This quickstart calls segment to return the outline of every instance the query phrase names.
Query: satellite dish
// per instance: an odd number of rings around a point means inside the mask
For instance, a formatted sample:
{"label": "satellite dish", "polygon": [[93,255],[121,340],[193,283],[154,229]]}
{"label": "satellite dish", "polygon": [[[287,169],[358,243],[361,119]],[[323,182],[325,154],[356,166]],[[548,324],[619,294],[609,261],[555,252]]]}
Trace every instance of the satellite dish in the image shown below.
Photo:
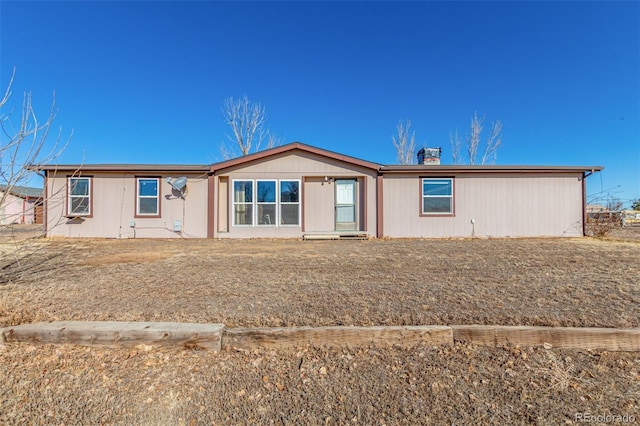
{"label": "satellite dish", "polygon": [[175,178],[175,179],[170,177],[166,178],[166,182],[170,184],[173,189],[179,193],[181,198],[184,198],[188,178],[183,176],[181,177]]}

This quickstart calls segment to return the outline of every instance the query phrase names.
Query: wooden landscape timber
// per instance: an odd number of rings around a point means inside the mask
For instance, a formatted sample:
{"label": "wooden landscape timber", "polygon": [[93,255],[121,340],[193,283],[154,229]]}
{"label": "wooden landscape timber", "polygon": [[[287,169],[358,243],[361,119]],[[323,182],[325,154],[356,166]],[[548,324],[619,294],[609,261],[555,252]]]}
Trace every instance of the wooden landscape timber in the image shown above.
{"label": "wooden landscape timber", "polygon": [[58,322],[26,324],[7,328],[0,330],[3,342],[7,343],[18,342],[41,343],[45,344],[66,343],[115,347],[120,346],[134,346],[142,344],[154,346],[182,346],[186,348],[197,348],[220,351],[221,347],[221,341],[224,325],[220,324],[177,323],[163,322],[101,322],[62,321]]}
{"label": "wooden landscape timber", "polygon": [[454,341],[460,341],[480,345],[500,346],[509,344],[529,347],[538,346],[577,349],[619,351],[640,351],[640,328],[621,329],[607,328],[548,327],[518,326],[452,325]]}
{"label": "wooden landscape timber", "polygon": [[48,344],[61,344],[65,343],[113,347],[144,345],[157,346],[181,346],[185,348],[207,349],[217,352],[223,349],[247,349],[268,348],[275,349],[308,346],[343,346],[350,347],[374,344],[383,344],[408,347],[421,343],[436,345],[449,345],[459,342],[489,346],[518,345],[518,346],[591,350],[624,351],[640,351],[640,328],[619,329],[603,328],[462,325],[446,326],[378,326],[370,327],[340,326],[317,327],[239,328],[225,329],[223,324],[178,323],[156,322],[96,322],[63,321],[59,322],[27,324],[0,329],[0,350],[6,350],[6,343],[21,342]]}
{"label": "wooden landscape timber", "polygon": [[260,328],[240,328],[226,329],[223,341],[223,347],[237,349],[274,348],[281,348],[310,345],[319,346],[355,346],[376,343],[405,346],[411,346],[421,342],[437,345],[444,344],[449,344],[453,343],[452,328],[445,326],[392,326],[356,327],[331,326],[325,327]]}

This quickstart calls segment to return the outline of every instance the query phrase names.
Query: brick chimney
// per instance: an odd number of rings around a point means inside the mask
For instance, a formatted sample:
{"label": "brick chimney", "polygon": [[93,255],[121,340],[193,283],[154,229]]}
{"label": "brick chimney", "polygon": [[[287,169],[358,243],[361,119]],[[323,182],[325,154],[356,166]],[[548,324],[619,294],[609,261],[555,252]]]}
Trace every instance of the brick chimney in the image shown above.
{"label": "brick chimney", "polygon": [[440,165],[441,148],[428,148],[424,147],[418,151],[417,156],[418,160],[418,164],[427,165]]}

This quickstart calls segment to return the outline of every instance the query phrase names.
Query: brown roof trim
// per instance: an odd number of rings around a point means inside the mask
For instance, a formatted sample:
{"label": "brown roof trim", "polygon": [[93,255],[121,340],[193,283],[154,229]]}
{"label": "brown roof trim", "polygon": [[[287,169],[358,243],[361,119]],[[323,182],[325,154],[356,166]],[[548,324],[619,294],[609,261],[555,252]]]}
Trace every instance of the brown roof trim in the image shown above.
{"label": "brown roof trim", "polygon": [[300,150],[340,161],[378,171],[382,165],[356,158],[297,142],[291,143],[240,157],[217,163],[211,165],[210,172],[215,172],[227,168],[266,158],[275,155],[295,150]]}
{"label": "brown roof trim", "polygon": [[603,166],[523,166],[513,165],[507,166],[485,165],[394,165],[392,166],[383,166],[379,169],[381,174],[413,173],[428,174],[474,173],[575,173],[594,172],[604,170]]}
{"label": "brown roof trim", "polygon": [[80,170],[84,172],[94,172],[98,171],[111,172],[119,172],[123,171],[130,172],[201,172],[205,173],[209,171],[210,165],[180,165],[158,164],[66,164],[60,165],[29,166],[29,170],[38,171],[76,171]]}

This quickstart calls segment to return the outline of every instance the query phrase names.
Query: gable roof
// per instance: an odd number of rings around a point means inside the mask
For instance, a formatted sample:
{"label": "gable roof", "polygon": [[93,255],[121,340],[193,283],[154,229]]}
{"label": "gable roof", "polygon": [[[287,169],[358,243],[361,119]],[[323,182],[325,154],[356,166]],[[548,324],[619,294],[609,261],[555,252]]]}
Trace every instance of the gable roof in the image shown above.
{"label": "gable roof", "polygon": [[245,164],[263,159],[280,154],[290,152],[297,150],[310,153],[358,166],[378,171],[382,165],[357,158],[356,158],[297,142],[293,142],[288,144],[261,151],[236,158],[212,164],[210,171],[213,173],[220,170],[239,165]]}

